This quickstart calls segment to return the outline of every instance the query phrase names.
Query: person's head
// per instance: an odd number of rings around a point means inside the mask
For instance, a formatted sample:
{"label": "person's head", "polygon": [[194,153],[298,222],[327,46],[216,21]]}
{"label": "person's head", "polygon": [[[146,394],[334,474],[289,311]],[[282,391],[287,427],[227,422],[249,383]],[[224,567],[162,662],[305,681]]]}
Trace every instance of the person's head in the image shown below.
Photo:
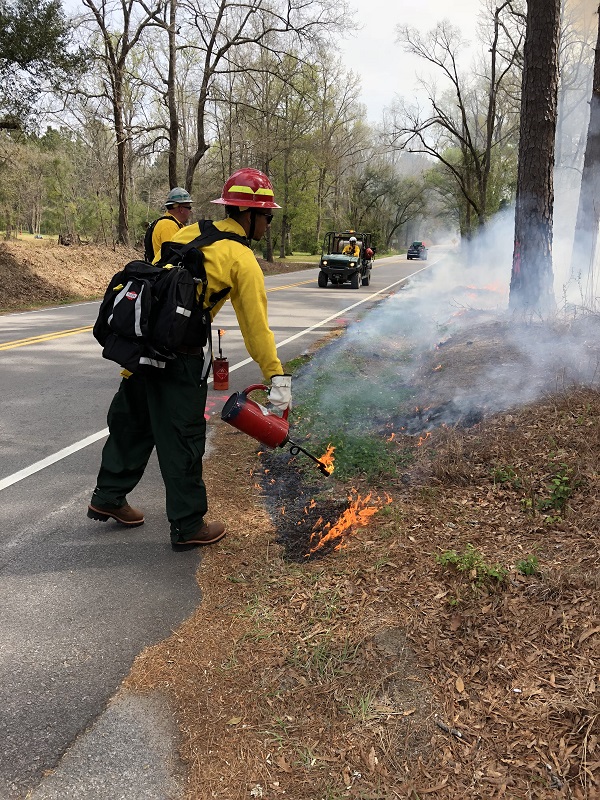
{"label": "person's head", "polygon": [[354,246],[355,245],[357,244],[357,238],[353,236],[352,235],[349,239],[349,243]]}
{"label": "person's head", "polygon": [[252,168],[243,168],[233,173],[224,184],[220,198],[210,201],[225,206],[227,214],[234,219],[243,227],[247,237],[259,241],[264,235],[273,217],[273,210],[281,208],[274,200],[274,192],[273,187],[268,177],[260,171]]}
{"label": "person's head", "polygon": [[165,207],[170,214],[182,223],[186,223],[189,219],[192,209],[192,199],[189,193],[184,189],[180,187],[176,187],[171,189],[165,202]]}

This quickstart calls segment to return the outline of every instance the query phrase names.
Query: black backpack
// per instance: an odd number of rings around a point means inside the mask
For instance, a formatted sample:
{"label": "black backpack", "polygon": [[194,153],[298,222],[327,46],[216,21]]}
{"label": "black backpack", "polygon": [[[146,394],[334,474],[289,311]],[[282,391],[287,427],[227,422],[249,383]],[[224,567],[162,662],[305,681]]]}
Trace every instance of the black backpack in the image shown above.
{"label": "black backpack", "polygon": [[155,256],[152,241],[153,232],[158,222],[162,220],[169,219],[173,220],[178,226],[180,230],[184,225],[170,215],[163,215],[148,224],[144,238],[144,259],[151,264]]}
{"label": "black backpack", "polygon": [[239,235],[218,230],[210,220],[200,222],[201,235],[187,244],[163,242],[160,261],[155,265],[140,260],[130,262],[112,278],[106,291],[92,332],[103,348],[103,357],[114,361],[133,373],[143,367],[163,368],[180,347],[210,347],[204,368],[208,373],[212,348],[210,310],[230,292],[230,286],[209,296],[206,308],[207,278],[201,248],[223,239],[230,239],[249,246],[248,240]]}

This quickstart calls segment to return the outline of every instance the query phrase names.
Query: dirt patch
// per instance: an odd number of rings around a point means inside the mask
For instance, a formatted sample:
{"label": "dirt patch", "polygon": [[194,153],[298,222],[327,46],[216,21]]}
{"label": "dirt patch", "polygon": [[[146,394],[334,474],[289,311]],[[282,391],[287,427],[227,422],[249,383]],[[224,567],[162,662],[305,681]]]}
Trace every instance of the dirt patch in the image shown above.
{"label": "dirt patch", "polygon": [[102,296],[112,275],[127,262],[140,257],[138,252],[132,249],[120,248],[113,249],[90,245],[83,245],[67,247],[48,242],[33,244],[26,242],[5,242],[0,244],[0,280],[2,287],[0,309],[6,311],[29,308],[81,299],[94,299]]}
{"label": "dirt patch", "polygon": [[[0,311],[12,311],[78,300],[88,300],[102,297],[111,277],[129,261],[142,257],[140,252],[131,248],[117,247],[113,248],[91,245],[60,246],[50,241],[32,242],[0,242]],[[284,262],[269,263],[261,259],[260,263],[265,275],[315,268],[315,264],[288,264]]]}

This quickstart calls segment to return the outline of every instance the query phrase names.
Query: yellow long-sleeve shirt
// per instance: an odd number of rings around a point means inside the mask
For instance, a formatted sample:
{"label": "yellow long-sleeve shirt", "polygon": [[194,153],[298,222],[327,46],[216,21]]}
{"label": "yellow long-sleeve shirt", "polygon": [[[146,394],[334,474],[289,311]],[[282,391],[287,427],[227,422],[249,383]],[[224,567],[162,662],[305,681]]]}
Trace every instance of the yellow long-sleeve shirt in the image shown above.
{"label": "yellow long-sleeve shirt", "polygon": [[159,219],[154,228],[152,234],[152,246],[155,258],[160,255],[162,244],[167,241],[172,241],[175,235],[178,233],[182,226],[173,216],[167,213],[164,219]]}
{"label": "yellow long-sleeve shirt", "polygon": [[[268,325],[267,302],[263,273],[252,251],[241,243],[231,240],[224,239],[203,248],[204,260],[208,283],[205,301],[208,305],[210,295],[230,286],[229,294],[248,353],[259,366],[266,381],[270,381],[272,376],[283,374],[283,369],[277,354],[274,336]],[[200,235],[200,227],[198,223],[180,229],[169,241],[188,243]],[[219,230],[245,236],[245,230],[230,217],[214,223]],[[211,313],[213,319],[226,301],[227,297],[216,304]]]}

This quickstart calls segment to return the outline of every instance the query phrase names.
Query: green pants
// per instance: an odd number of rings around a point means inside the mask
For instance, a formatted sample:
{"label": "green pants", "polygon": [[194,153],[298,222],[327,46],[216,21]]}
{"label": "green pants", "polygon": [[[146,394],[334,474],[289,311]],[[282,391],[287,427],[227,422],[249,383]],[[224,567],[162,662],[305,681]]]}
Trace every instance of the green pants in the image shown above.
{"label": "green pants", "polygon": [[176,359],[169,361],[164,369],[150,369],[123,379],[108,412],[109,436],[102,451],[102,461],[91,503],[103,506],[122,506],[126,501],[126,497],[140,481],[155,445],[166,492],[166,510],[171,528],[171,541],[176,542],[190,538],[202,525],[207,509],[206,489],[202,477],[202,459],[205,451],[206,423],[204,416],[207,393],[207,381],[202,379],[203,356],[178,355]]}

